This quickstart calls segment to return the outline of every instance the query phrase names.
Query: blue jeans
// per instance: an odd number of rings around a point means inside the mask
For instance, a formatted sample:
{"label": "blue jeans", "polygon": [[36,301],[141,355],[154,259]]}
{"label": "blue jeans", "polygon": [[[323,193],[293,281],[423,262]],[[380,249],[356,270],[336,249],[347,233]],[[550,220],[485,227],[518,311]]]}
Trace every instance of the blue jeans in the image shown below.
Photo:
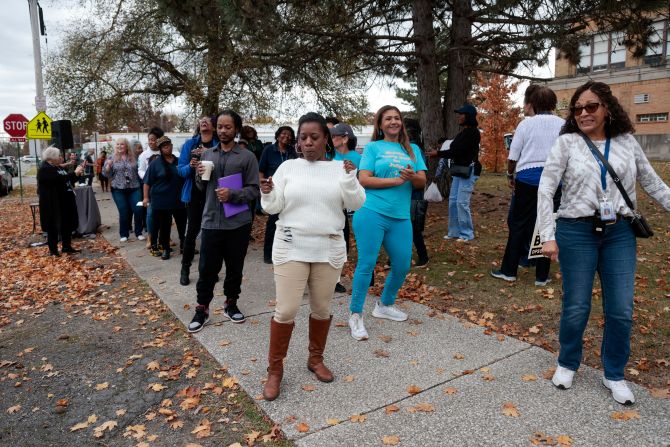
{"label": "blue jeans", "polygon": [[470,202],[472,193],[478,176],[472,175],[468,178],[452,177],[452,182],[449,197],[449,208],[448,237],[470,240],[474,239],[474,229],[470,209]]}
{"label": "blue jeans", "polygon": [[609,380],[623,380],[625,367],[629,358],[633,310],[634,280],[636,265],[636,240],[629,221],[623,220],[605,227],[604,234],[600,235],[593,233],[593,223],[571,219],[558,219],[556,237],[559,250],[559,256],[563,285],[563,299],[559,333],[560,351],[558,362],[560,366],[575,371],[579,368],[582,356],[582,344],[583,334],[588,321],[591,308],[593,282],[596,271],[601,280],[603,308],[605,320],[601,352],[601,358],[605,377]]}
{"label": "blue jeans", "polygon": [[134,216],[135,231],[135,235],[138,236],[142,234],[142,208],[135,206],[141,199],[140,188],[134,188],[122,189],[112,188],[112,197],[115,203],[119,213],[119,231],[120,237],[128,237]]}
{"label": "blue jeans", "polygon": [[362,208],[354,213],[352,223],[357,245],[358,259],[352,285],[352,296],[350,307],[351,313],[361,313],[381,246],[383,245],[391,263],[391,270],[386,280],[381,299],[382,304],[391,306],[395,302],[397,293],[403,283],[411,265],[412,247],[412,227],[410,219],[399,219],[386,216],[366,208]]}

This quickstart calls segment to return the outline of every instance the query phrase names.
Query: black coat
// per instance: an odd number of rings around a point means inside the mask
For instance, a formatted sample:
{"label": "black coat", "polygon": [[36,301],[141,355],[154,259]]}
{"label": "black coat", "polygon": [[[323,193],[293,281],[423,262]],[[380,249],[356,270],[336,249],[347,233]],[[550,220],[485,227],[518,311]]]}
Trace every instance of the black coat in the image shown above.
{"label": "black coat", "polygon": [[60,167],[51,165],[45,161],[41,165],[37,174],[37,185],[40,209],[40,225],[45,232],[55,232],[61,234],[74,231],[78,225],[78,218],[75,194],[70,185],[76,181],[77,175],[73,173],[68,173]]}

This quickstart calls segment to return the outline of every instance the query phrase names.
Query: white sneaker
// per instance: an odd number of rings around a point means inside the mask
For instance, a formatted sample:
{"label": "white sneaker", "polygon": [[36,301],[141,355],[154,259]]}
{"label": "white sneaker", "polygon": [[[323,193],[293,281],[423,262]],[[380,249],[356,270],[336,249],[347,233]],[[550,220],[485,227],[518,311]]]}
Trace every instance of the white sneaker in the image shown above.
{"label": "white sneaker", "polygon": [[635,398],[632,392],[629,388],[625,380],[613,381],[606,379],[604,376],[602,382],[605,387],[611,390],[612,396],[614,400],[623,405],[631,405],[635,403]]}
{"label": "white sneaker", "polygon": [[395,321],[404,321],[408,319],[408,315],[398,309],[394,305],[386,306],[377,301],[373,310],[372,315],[377,318],[387,319]]}
{"label": "white sneaker", "polygon": [[572,385],[572,383],[575,372],[559,365],[557,365],[556,370],[552,378],[552,382],[557,388],[562,389],[569,389]]}
{"label": "white sneaker", "polygon": [[551,279],[547,279],[544,281],[535,280],[535,286],[543,287],[550,283],[551,283]]}
{"label": "white sneaker", "polygon": [[363,340],[367,340],[369,337],[364,325],[362,314],[358,313],[351,313],[349,320],[349,324],[351,331],[351,335],[354,339],[359,341]]}
{"label": "white sneaker", "polygon": [[446,235],[444,235],[443,238],[445,240],[450,240],[455,239],[457,238],[452,236]]}
{"label": "white sneaker", "polygon": [[147,240],[145,239],[147,238],[143,235],[139,235],[138,237],[137,235],[137,239],[141,241]]}
{"label": "white sneaker", "polygon": [[128,240],[128,238],[126,237],[121,237],[120,240],[120,242],[127,242]]}

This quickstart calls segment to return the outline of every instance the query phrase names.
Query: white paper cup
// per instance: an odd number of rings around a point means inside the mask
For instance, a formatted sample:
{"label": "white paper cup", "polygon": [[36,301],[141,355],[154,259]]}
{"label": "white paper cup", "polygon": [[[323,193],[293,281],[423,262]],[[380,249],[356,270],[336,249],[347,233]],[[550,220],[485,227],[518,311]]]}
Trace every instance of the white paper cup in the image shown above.
{"label": "white paper cup", "polygon": [[201,161],[203,168],[204,166],[204,171],[201,176],[202,181],[209,181],[211,176],[211,175],[214,165],[213,161],[203,160],[205,161]]}

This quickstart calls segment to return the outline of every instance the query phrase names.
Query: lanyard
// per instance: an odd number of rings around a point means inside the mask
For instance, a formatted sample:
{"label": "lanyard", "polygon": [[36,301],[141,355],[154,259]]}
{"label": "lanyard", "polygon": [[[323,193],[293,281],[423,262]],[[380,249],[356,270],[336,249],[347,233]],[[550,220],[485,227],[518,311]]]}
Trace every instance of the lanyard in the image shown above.
{"label": "lanyard", "polygon": [[[594,157],[599,165],[601,170],[601,183],[603,192],[605,192],[607,186],[606,179],[607,170],[601,160],[597,157],[595,153],[591,153]],[[610,138],[607,138],[605,145],[604,156],[605,160],[608,160],[610,145]]]}

